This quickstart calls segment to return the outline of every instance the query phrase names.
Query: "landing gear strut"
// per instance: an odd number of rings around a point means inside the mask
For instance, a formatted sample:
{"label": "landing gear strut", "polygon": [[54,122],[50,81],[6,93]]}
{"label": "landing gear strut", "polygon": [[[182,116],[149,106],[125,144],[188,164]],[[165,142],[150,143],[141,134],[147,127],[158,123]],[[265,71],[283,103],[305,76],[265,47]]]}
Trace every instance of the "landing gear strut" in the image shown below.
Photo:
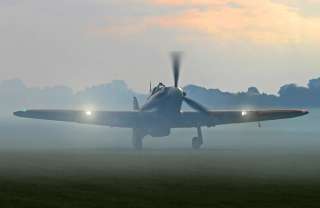
{"label": "landing gear strut", "polygon": [[197,127],[197,137],[193,137],[192,142],[192,148],[196,150],[200,149],[200,148],[203,143],[203,139],[202,134],[201,127]]}
{"label": "landing gear strut", "polygon": [[143,133],[141,129],[133,129],[132,136],[132,142],[134,149],[139,150],[141,150],[143,147],[143,139],[145,135]]}

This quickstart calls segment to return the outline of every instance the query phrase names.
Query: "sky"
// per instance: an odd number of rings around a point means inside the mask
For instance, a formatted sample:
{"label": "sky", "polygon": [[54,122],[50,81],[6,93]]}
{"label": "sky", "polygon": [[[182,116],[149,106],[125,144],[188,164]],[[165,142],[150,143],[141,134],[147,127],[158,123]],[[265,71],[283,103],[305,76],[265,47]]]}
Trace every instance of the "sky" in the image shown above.
{"label": "sky", "polygon": [[161,81],[169,85],[173,84],[169,55],[169,51],[184,51],[180,85],[195,84],[210,88],[217,88],[230,91],[244,91],[250,86],[256,86],[263,92],[276,93],[281,85],[291,83],[305,85],[309,79],[320,77],[320,0],[147,0],[0,0],[0,64],[1,80],[19,78],[31,86],[42,86],[65,85],[77,90],[93,85],[109,82],[113,80],[125,80],[132,89],[142,92],[147,91],[149,82],[155,83]]}

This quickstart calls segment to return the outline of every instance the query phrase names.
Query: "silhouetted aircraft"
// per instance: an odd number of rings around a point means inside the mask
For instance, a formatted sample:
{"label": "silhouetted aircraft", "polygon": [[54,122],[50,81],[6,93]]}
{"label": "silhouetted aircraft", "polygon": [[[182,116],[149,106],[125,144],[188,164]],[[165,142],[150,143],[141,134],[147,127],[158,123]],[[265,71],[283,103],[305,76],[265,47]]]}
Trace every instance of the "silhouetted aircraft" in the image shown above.
{"label": "silhouetted aircraft", "polygon": [[[203,139],[201,129],[202,126],[211,127],[226,124],[250,122],[259,122],[260,128],[260,121],[272,120],[290,118],[296,117],[308,114],[308,110],[233,110],[223,111],[209,110],[201,104],[186,96],[188,95],[178,86],[180,71],[180,66],[181,54],[175,51],[172,55],[172,61],[174,80],[174,86],[168,87],[161,83],[152,89],[150,84],[150,94],[145,104],[140,107],[136,97],[133,98],[133,111],[106,111],[74,110],[30,110],[13,112],[16,116],[28,118],[49,120],[81,123],[108,126],[112,127],[129,128],[133,129],[132,136],[133,146],[137,149],[142,149],[143,143],[143,138],[148,135],[155,137],[164,137],[169,135],[172,128],[197,128],[197,136],[192,138],[192,148],[199,149],[203,143]],[[189,106],[196,111],[185,112],[181,111],[183,101]]]}

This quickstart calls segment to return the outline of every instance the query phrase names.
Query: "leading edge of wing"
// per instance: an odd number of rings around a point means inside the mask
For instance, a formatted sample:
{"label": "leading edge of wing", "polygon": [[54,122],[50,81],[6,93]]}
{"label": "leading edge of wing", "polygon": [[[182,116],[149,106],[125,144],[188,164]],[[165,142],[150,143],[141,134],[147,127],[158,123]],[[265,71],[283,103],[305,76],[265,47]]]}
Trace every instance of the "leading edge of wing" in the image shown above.
{"label": "leading edge of wing", "polygon": [[218,120],[217,124],[238,123],[250,122],[261,121],[273,120],[284,119],[294,118],[296,117],[303,116],[309,113],[309,111],[307,110],[293,109],[271,109],[269,110],[240,110],[218,111],[210,111],[210,116],[220,118],[220,123]]}
{"label": "leading edge of wing", "polygon": [[[26,118],[49,120],[58,121],[73,122],[89,124],[102,125],[117,127],[124,127],[129,128],[137,126],[146,126],[159,123],[160,121],[156,113],[152,112],[122,111],[94,111],[72,110],[28,110],[24,111],[17,111],[13,113],[16,116]],[[221,110],[209,111],[209,114],[205,114],[197,112],[182,112],[181,116],[171,118],[174,119],[165,121],[173,128],[180,128],[200,126],[212,126],[226,124],[251,122],[281,119],[292,118],[302,116],[308,114],[308,110],[296,110],[287,109],[283,110]]]}
{"label": "leading edge of wing", "polygon": [[229,113],[241,113],[241,115],[246,114],[248,115],[253,114],[265,115],[266,114],[285,114],[291,116],[297,117],[298,116],[302,116],[307,114],[310,112],[306,109],[263,109],[259,110],[212,110],[208,111],[212,114],[221,113],[231,112]]}
{"label": "leading edge of wing", "polygon": [[279,109],[272,109],[268,110],[210,110],[208,116],[198,112],[187,111],[182,113],[183,118],[181,122],[180,126],[190,127],[195,125],[206,126],[211,126],[227,124],[252,122],[272,120],[293,118],[305,115],[309,113],[308,110],[284,109],[279,110]]}
{"label": "leading edge of wing", "polygon": [[40,110],[35,109],[33,110],[17,111],[13,113],[15,116],[25,118],[37,119],[57,121],[74,122],[88,124],[102,125],[113,126],[118,126],[122,127],[131,126],[134,124],[134,120],[136,120],[137,112],[133,111],[95,111],[73,110]]}
{"label": "leading edge of wing", "polygon": [[36,109],[29,109],[31,110],[17,111],[12,114],[18,117],[36,119],[51,120],[58,121],[77,122],[85,119],[86,117],[88,121],[90,116],[91,118],[93,113],[92,111],[68,110],[56,110]]}

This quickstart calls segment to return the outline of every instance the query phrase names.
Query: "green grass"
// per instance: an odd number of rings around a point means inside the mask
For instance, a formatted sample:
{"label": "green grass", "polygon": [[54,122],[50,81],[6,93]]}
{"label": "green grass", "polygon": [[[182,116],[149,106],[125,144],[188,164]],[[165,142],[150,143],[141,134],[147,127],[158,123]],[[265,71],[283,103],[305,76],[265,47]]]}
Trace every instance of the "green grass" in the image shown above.
{"label": "green grass", "polygon": [[12,152],[0,153],[0,207],[28,207],[32,208],[59,207],[75,207],[79,208],[102,207],[219,207],[223,208],[236,207],[251,207],[264,208],[277,207],[281,208],[306,207],[320,207],[320,180],[317,161],[319,155],[312,153],[269,152],[251,151],[218,151],[210,150],[197,152],[180,150],[135,152],[122,150],[93,150],[91,151],[64,151]]}

